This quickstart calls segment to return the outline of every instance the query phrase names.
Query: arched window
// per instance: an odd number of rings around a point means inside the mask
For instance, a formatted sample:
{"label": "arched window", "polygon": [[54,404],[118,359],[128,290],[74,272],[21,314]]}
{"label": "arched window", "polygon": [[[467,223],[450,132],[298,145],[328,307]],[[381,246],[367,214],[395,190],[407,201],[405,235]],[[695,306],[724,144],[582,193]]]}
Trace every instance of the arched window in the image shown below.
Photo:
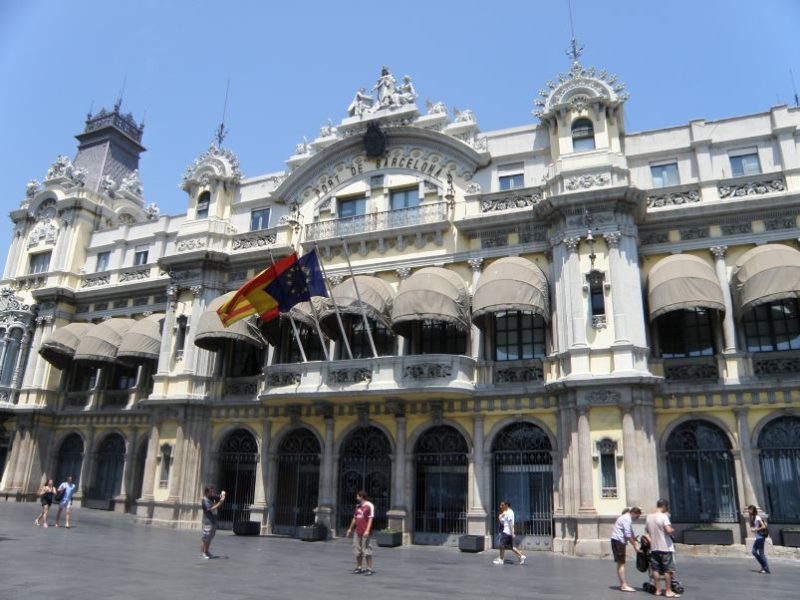
{"label": "arched window", "polygon": [[714,424],[701,420],[691,420],[677,427],[670,435],[666,443],[668,475],[673,522],[737,522],[738,513],[732,455],[728,439],[722,430]]}
{"label": "arched window", "polygon": [[208,218],[210,201],[211,197],[210,192],[205,191],[200,194],[197,201],[196,218],[199,219],[203,219]]}
{"label": "arched window", "polygon": [[468,446],[462,435],[451,426],[439,425],[427,430],[417,442],[414,450],[416,467],[416,492],[414,522],[414,537],[416,543],[443,543],[450,535],[466,533]]}
{"label": "arched window", "polygon": [[159,458],[160,462],[159,488],[168,488],[170,476],[173,449],[172,445],[166,443],[161,445]]}
{"label": "arched window", "polygon": [[277,453],[277,485],[275,505],[274,533],[294,535],[297,527],[314,524],[314,511],[318,504],[321,447],[315,435],[306,428],[300,428],[291,432],[282,440]]}
{"label": "arched window", "polygon": [[227,491],[227,498],[219,512],[220,525],[230,529],[236,521],[250,521],[250,507],[254,501],[256,476],[255,470],[257,466],[259,457],[258,443],[251,433],[244,429],[237,429],[228,435],[222,445],[219,457],[220,463],[220,477],[218,491]]}
{"label": "arched window", "polygon": [[794,298],[757,306],[743,315],[742,320],[744,327],[747,348],[748,352],[764,352],[794,350],[800,349],[800,301]]}
{"label": "arched window", "polygon": [[495,361],[505,361],[542,358],[546,355],[546,331],[547,327],[543,317],[530,311],[503,311],[494,313],[495,329]]}
{"label": "arched window", "polygon": [[800,417],[785,416],[775,419],[765,426],[759,436],[758,444],[767,511],[774,522],[800,522]]}
{"label": "arched window", "polygon": [[592,121],[586,118],[576,119],[572,125],[573,152],[581,152],[590,151],[595,149],[595,141]]}
{"label": "arched window", "polygon": [[617,469],[616,465],[617,451],[617,443],[609,438],[603,438],[596,443],[596,447],[597,451],[596,458],[599,463],[600,472],[601,494],[601,498],[617,498],[618,494],[617,489]]}
{"label": "arched window", "polygon": [[391,446],[385,434],[378,427],[361,427],[350,433],[342,445],[340,456],[338,515],[338,527],[343,533],[351,522],[356,493],[360,490],[364,490],[375,507],[373,527],[376,531],[385,528],[387,523],[386,513],[391,507]]}
{"label": "arched window", "polygon": [[531,423],[514,423],[503,428],[494,439],[492,446],[492,454],[494,466],[494,507],[504,500],[510,502],[515,513],[516,535],[540,537],[539,543],[546,545],[552,544],[553,489],[552,459],[552,448],[549,438],[541,428]]}
{"label": "arched window", "polygon": [[66,481],[68,476],[73,476],[73,482],[77,483],[80,477],[81,472],[84,448],[84,444],[80,435],[76,433],[71,433],[63,441],[59,449],[56,473],[56,485],[60,485],[60,483]]}
{"label": "arched window", "polygon": [[671,311],[657,317],[656,322],[660,350],[662,358],[683,358],[714,355],[715,351],[713,339],[712,322],[712,310],[702,307],[694,307],[686,309]]}

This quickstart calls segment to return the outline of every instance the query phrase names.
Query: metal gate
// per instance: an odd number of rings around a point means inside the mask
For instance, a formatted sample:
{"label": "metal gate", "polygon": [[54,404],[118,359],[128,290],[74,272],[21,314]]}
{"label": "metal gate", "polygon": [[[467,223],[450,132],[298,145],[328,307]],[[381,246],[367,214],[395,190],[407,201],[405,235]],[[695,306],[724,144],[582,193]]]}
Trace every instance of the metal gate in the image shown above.
{"label": "metal gate", "polygon": [[279,448],[277,458],[277,487],[273,528],[274,533],[295,536],[297,527],[314,524],[315,515],[314,511],[318,504],[321,448],[319,442],[312,432],[302,427],[290,433],[282,442]]}
{"label": "metal gate", "polygon": [[65,438],[59,449],[58,460],[56,470],[55,484],[58,486],[69,476],[73,476],[73,482],[77,485],[80,478],[83,458],[84,444],[80,435],[76,433],[72,433]]}
{"label": "metal gate", "polygon": [[120,494],[125,461],[125,440],[118,434],[111,434],[104,439],[98,450],[95,480],[90,495],[93,499],[110,500]]}
{"label": "metal gate", "polygon": [[375,514],[373,520],[373,530],[377,531],[385,528],[387,524],[387,512],[391,507],[391,446],[386,436],[377,427],[362,427],[349,434],[340,451],[340,463],[338,499],[338,517],[337,524],[341,535],[347,529],[352,518],[356,494],[360,490],[365,490],[368,498],[375,506]]}
{"label": "metal gate", "polygon": [[494,471],[494,503],[490,510],[493,526],[497,526],[496,516],[500,501],[509,501],[515,514],[515,526],[516,546],[531,550],[551,550],[553,535],[553,493],[552,448],[549,438],[541,428],[529,423],[517,423],[501,429],[492,445]]}
{"label": "metal gate", "polygon": [[231,529],[236,521],[250,521],[250,507],[254,501],[256,474],[256,470],[258,463],[258,446],[254,436],[242,428],[233,432],[226,438],[220,453],[220,474],[218,491],[226,490],[226,499],[219,511],[219,528],[224,529]]}
{"label": "metal gate", "polygon": [[440,544],[455,545],[459,535],[466,533],[467,492],[468,476],[467,444],[460,432],[449,426],[442,425],[431,428],[418,441],[415,448],[416,476],[416,489],[413,542],[419,544]]}

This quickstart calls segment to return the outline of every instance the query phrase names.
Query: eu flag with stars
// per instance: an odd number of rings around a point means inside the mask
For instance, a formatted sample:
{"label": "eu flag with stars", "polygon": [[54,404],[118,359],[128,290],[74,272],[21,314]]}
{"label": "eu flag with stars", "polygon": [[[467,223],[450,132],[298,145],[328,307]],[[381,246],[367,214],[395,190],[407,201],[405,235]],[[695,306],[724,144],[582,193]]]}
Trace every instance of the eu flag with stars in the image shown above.
{"label": "eu flag with stars", "polygon": [[281,313],[287,312],[295,305],[304,301],[310,301],[313,296],[321,296],[328,297],[315,249],[301,257],[282,272],[265,287],[265,291],[277,301]]}

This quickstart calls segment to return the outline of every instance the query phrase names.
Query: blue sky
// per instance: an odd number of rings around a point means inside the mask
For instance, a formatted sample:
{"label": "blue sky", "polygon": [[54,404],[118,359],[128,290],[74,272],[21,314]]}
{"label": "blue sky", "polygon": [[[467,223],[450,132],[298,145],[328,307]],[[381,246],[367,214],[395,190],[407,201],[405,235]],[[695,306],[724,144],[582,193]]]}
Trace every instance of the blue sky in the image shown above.
{"label": "blue sky", "polygon": [[[5,140],[0,145],[0,196],[6,213],[19,205],[28,179],[40,179],[60,152],[73,158],[87,110],[112,106],[126,78],[123,109],[146,121],[141,172],[147,202],[156,202],[165,213],[183,213],[187,198],[178,186],[185,167],[206,149],[221,118],[226,82],[230,78],[226,145],[238,153],[246,177],[278,170],[304,135],[312,140],[329,117],[338,123],[358,86],[372,86],[384,63],[397,76],[412,75],[423,107],[425,98],[474,111],[483,131],[536,122],[530,111],[539,88],[570,64],[564,52],[571,38],[566,0],[512,1],[292,2],[139,0],[135,2],[111,0],[0,0],[0,117]],[[778,103],[793,103],[789,68],[800,86],[800,0],[661,0],[572,0],[576,35],[586,49],[581,63],[617,73],[632,95],[626,106],[626,127],[629,132],[683,124],[694,118],[712,119],[764,111]],[[0,225],[0,247],[7,247],[12,223]]]}

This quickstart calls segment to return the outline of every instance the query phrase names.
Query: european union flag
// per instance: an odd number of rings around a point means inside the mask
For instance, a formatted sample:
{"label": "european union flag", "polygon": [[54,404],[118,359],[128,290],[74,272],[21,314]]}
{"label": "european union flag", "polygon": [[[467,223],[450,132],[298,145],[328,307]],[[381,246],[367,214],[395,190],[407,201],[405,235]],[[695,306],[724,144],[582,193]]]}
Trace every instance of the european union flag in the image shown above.
{"label": "european union flag", "polygon": [[280,313],[288,312],[295,305],[304,301],[310,301],[313,296],[323,296],[327,297],[327,293],[316,252],[315,249],[299,258],[282,272],[263,289],[278,302]]}

